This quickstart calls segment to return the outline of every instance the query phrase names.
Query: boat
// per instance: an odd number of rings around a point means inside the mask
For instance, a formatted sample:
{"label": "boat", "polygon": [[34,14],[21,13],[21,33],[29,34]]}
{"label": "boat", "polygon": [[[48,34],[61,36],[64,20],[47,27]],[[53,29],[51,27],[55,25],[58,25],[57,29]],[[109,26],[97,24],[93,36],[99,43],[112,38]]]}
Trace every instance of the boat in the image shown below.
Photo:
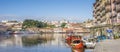
{"label": "boat", "polygon": [[72,48],[77,49],[83,49],[84,47],[83,41],[79,39],[74,39],[73,41],[72,39],[71,46]]}
{"label": "boat", "polygon": [[75,35],[71,35],[66,38],[66,42],[71,48],[78,49],[83,49],[84,51],[84,43],[81,38],[81,36]]}

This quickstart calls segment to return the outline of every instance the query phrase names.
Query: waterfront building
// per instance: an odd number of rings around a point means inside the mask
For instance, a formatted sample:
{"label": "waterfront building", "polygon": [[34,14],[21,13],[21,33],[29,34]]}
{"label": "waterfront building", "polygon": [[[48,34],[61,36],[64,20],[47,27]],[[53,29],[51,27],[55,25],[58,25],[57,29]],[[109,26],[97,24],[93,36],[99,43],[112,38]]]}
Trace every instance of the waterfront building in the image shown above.
{"label": "waterfront building", "polygon": [[109,34],[108,33],[107,30],[112,29],[113,33],[113,34],[118,33],[120,33],[120,32],[117,31],[120,31],[120,26],[119,28],[120,22],[120,0],[96,0],[96,1],[93,5],[93,10],[94,24],[95,24],[93,28],[92,26],[92,30],[93,30],[97,32],[92,34],[105,35]]}
{"label": "waterfront building", "polygon": [[95,21],[91,20],[88,19],[87,21],[84,21],[83,26],[87,28],[89,28],[93,26],[95,24],[93,22]]}
{"label": "waterfront building", "polygon": [[11,26],[16,24],[20,24],[19,23],[18,21],[4,21],[0,22],[7,26]]}
{"label": "waterfront building", "polygon": [[69,23],[69,21],[68,21],[64,19],[65,20],[61,20],[60,23]]}
{"label": "waterfront building", "polygon": [[50,25],[55,25],[55,27],[60,27],[60,25],[59,21],[51,21]]}
{"label": "waterfront building", "polygon": [[66,25],[66,28],[69,28],[65,31],[67,32],[71,31],[69,32],[73,31],[74,33],[78,33],[79,35],[86,36],[90,34],[90,33],[89,29],[84,27],[82,23],[70,23]]}
{"label": "waterfront building", "polygon": [[4,25],[0,25],[0,34],[4,34],[9,28],[9,27]]}
{"label": "waterfront building", "polygon": [[10,27],[11,30],[21,30],[22,28],[22,23],[24,22],[12,21],[5,21],[7,20],[1,22],[1,23],[6,26]]}

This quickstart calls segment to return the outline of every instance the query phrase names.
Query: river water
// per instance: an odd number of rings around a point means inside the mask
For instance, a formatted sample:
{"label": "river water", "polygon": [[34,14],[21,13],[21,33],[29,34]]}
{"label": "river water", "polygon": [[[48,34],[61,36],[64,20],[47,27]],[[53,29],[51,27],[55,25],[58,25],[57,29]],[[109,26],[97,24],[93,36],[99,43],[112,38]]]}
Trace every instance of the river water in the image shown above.
{"label": "river water", "polygon": [[[65,43],[65,39],[64,41],[65,35],[61,34],[15,34],[13,35],[0,35],[0,52],[80,52],[78,51],[73,51],[73,49]],[[90,49],[86,49],[85,52],[92,52],[92,50]]]}

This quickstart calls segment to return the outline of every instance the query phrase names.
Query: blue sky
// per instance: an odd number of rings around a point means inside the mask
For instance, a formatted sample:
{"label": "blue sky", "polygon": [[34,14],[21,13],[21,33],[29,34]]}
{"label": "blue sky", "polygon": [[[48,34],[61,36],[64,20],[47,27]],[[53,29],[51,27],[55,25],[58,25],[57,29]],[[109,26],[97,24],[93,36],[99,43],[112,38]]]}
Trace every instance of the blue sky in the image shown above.
{"label": "blue sky", "polygon": [[75,21],[80,22],[90,18],[90,19],[93,18],[92,16],[93,6],[93,2],[94,4],[95,0],[0,0],[0,18],[1,18],[0,20],[18,20],[31,19],[46,20],[60,20],[65,19],[71,21]]}

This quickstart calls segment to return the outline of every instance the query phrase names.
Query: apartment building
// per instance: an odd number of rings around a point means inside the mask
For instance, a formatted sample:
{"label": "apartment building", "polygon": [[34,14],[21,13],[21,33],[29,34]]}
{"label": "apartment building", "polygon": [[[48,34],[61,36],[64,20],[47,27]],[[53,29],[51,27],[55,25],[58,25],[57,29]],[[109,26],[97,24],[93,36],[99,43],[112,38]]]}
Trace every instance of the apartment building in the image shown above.
{"label": "apartment building", "polygon": [[111,24],[120,23],[120,0],[96,0],[96,2],[94,4],[93,16],[95,20],[94,22],[97,24]]}
{"label": "apartment building", "polygon": [[119,25],[120,27],[120,0],[96,0],[94,4],[93,5],[93,12],[94,22],[95,26],[99,26],[94,28],[96,29],[93,29],[97,32],[94,34],[104,35],[102,34],[106,34],[109,32],[106,32],[107,30],[112,29],[113,30],[113,34],[116,33],[120,33],[119,31],[120,29]]}

